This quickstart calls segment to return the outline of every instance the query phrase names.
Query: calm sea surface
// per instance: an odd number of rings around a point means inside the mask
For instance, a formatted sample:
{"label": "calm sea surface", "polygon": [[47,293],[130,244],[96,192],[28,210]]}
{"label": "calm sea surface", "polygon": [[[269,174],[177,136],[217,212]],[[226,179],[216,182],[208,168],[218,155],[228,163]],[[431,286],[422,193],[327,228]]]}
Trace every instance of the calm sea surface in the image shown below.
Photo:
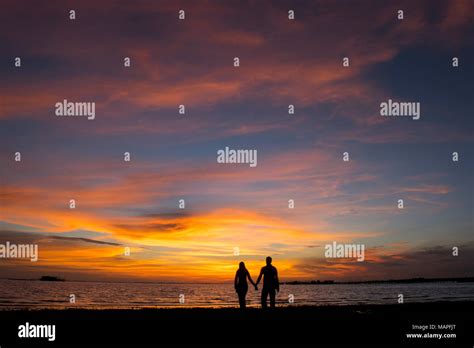
{"label": "calm sea surface", "polygon": [[[187,306],[188,307],[231,307],[239,305],[232,284],[161,284],[137,283],[64,282],[25,281],[11,280],[0,280],[0,309],[19,309],[26,308],[30,309],[51,308],[59,309],[72,307],[104,309],[109,308],[142,308]],[[398,294],[403,294],[405,302],[454,301],[470,300],[474,302],[474,283],[439,282],[440,283],[384,284],[344,284],[322,285],[282,285],[277,299],[278,305],[289,305],[289,294],[294,295],[294,305],[317,305],[382,304],[396,303]],[[247,296],[248,306],[259,306],[259,292],[250,288]],[[74,294],[76,298],[76,304],[69,304],[69,294]],[[179,304],[180,294],[184,294],[184,304]]]}

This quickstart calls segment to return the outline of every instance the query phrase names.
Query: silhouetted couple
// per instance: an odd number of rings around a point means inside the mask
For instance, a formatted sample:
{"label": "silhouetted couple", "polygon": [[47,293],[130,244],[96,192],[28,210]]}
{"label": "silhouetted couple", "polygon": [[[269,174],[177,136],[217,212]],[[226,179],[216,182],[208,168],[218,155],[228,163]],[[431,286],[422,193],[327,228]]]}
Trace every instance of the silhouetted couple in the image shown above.
{"label": "silhouetted couple", "polygon": [[277,269],[272,264],[272,257],[266,257],[266,266],[262,267],[256,283],[254,283],[248,271],[245,266],[244,262],[239,262],[239,268],[236,273],[234,283],[234,287],[238,295],[240,308],[244,309],[246,306],[246,296],[248,289],[247,278],[257,291],[258,289],[258,285],[263,275],[263,286],[261,294],[261,302],[262,308],[267,308],[267,298],[270,297],[270,307],[275,308],[275,302],[276,294],[279,290],[279,283]]}

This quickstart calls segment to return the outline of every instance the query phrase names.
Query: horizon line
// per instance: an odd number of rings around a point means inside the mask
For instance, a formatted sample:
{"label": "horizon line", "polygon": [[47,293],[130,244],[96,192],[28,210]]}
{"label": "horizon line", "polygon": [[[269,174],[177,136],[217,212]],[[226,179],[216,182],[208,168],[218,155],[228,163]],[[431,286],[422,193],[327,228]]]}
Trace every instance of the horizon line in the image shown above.
{"label": "horizon line", "polygon": [[[292,285],[326,285],[349,284],[379,283],[388,282],[406,282],[410,281],[414,283],[417,282],[444,282],[465,280],[466,281],[474,282],[474,274],[473,276],[459,277],[435,278],[413,277],[415,278],[387,279],[371,280],[349,281],[325,280],[299,280],[283,281],[279,284]],[[59,281],[74,282],[110,283],[148,284],[232,284],[232,281],[214,282],[208,282],[190,281],[186,282],[170,281],[110,281],[86,280],[79,280],[71,279],[73,280],[64,279]],[[32,281],[43,281],[38,278],[5,278],[1,277],[0,280]]]}

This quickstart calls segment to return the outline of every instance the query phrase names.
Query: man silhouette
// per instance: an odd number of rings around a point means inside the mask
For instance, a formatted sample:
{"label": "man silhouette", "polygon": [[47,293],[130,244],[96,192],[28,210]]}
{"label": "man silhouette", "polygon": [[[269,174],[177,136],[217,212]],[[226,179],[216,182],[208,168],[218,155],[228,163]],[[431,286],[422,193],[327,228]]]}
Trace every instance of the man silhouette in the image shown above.
{"label": "man silhouette", "polygon": [[255,285],[256,286],[258,285],[263,275],[263,286],[261,294],[261,302],[262,308],[267,308],[267,297],[270,296],[270,307],[273,308],[275,307],[275,302],[276,292],[279,292],[279,283],[277,270],[272,264],[272,258],[268,256],[266,259],[266,266],[262,267],[261,271]]}

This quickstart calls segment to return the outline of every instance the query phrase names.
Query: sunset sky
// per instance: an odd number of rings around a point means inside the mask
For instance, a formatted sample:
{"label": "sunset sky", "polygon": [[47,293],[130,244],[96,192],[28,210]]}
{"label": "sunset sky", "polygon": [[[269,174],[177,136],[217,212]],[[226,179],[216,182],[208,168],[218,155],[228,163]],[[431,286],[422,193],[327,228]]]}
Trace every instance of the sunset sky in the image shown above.
{"label": "sunset sky", "polygon": [[[233,278],[239,261],[245,261],[252,275],[257,276],[266,256],[271,254],[283,280],[327,279],[350,280],[426,277],[474,276],[474,135],[474,1],[446,1],[22,1],[0,1],[0,242],[39,243],[39,261],[0,259],[0,277],[35,278],[45,274],[80,280],[167,281],[227,281]],[[324,245],[333,242],[366,244],[365,262],[324,258]],[[389,99],[421,103],[421,119],[379,116],[380,103]],[[96,102],[96,119],[55,116],[55,104],[64,100]],[[258,165],[254,168],[244,164],[218,164],[216,158],[217,150],[226,148],[258,150]],[[342,67],[342,57],[350,57],[350,67]],[[123,57],[131,57],[131,68],[124,67]],[[186,115],[177,113],[180,103],[186,106]],[[131,162],[123,162],[124,152],[131,152]],[[404,199],[405,209],[397,209],[397,199]],[[185,9],[185,20],[178,20],[178,10]],[[14,57],[21,57],[21,68],[14,67]],[[233,57],[240,57],[240,68],[233,67]],[[295,105],[295,115],[288,115],[288,104]],[[459,247],[459,257],[452,257],[452,246]],[[186,209],[177,208],[180,198],[186,201]],[[397,20],[397,10],[404,10],[404,20]],[[452,67],[452,57],[459,57],[459,67]],[[343,162],[342,152],[349,152],[350,162]],[[452,162],[452,152],[459,152],[459,162]],[[76,209],[69,209],[69,199],[76,199]],[[288,199],[295,199],[295,209],[288,209]],[[76,10],[76,20],[69,20],[70,9]],[[16,151],[21,152],[21,163],[13,160]],[[287,18],[290,10],[295,10],[295,21]],[[124,247],[131,248],[131,256],[124,256]],[[234,247],[240,248],[240,256],[234,256]]]}

